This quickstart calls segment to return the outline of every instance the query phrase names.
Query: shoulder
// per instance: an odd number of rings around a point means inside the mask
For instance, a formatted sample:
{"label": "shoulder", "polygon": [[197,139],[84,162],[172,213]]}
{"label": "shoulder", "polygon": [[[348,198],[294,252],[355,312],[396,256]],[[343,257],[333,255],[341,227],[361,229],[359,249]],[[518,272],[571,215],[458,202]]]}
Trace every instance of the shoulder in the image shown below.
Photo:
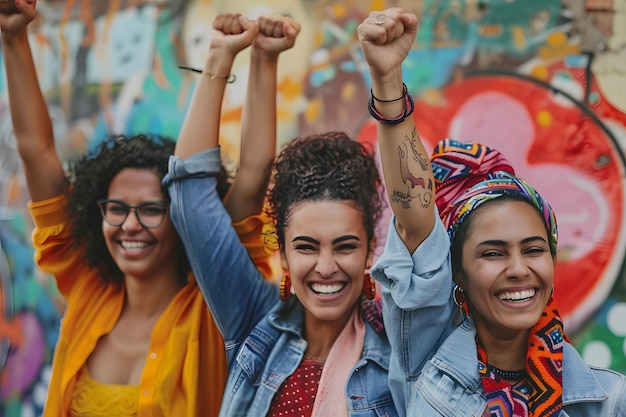
{"label": "shoulder", "polygon": [[622,413],[626,412],[626,376],[615,371],[586,364],[572,345],[567,342],[564,346],[563,371],[563,404],[569,403],[573,405],[579,403],[581,407],[584,403],[591,407],[600,407],[604,410],[618,410]]}

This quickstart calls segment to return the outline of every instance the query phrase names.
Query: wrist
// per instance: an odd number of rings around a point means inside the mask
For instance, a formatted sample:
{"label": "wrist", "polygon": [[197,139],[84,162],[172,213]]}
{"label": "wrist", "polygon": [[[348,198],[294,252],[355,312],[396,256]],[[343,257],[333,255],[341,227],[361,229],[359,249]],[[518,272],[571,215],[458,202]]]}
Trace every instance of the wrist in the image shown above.
{"label": "wrist", "polygon": [[251,49],[250,57],[251,61],[254,61],[259,63],[273,65],[277,65],[278,57],[280,53],[269,52],[253,46]]}
{"label": "wrist", "polygon": [[383,75],[379,75],[371,74],[372,92],[374,96],[382,100],[393,100],[404,94],[404,87],[401,67],[399,67]]}
{"label": "wrist", "polygon": [[210,50],[202,72],[214,78],[223,78],[225,79],[230,76],[235,56],[231,53],[221,50]]}
{"label": "wrist", "polygon": [[2,30],[0,38],[2,42],[2,44],[8,46],[12,46],[20,43],[21,42],[28,42],[28,36],[26,28],[24,28],[15,32]]}

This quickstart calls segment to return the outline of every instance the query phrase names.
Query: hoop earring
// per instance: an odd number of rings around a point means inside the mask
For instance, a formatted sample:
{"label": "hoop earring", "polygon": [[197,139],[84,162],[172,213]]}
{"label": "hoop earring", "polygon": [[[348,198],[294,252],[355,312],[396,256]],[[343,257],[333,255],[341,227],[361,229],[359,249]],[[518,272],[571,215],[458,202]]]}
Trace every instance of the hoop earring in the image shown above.
{"label": "hoop earring", "polygon": [[283,275],[280,282],[279,291],[280,296],[281,300],[286,301],[288,301],[291,295],[291,281],[289,273],[286,271]]}
{"label": "hoop earring", "polygon": [[376,292],[376,286],[374,278],[371,277],[369,273],[365,273],[364,275],[363,288],[363,294],[366,299],[371,300],[375,298]]}
{"label": "hoop earring", "polygon": [[454,324],[458,326],[466,320],[469,316],[469,312],[464,293],[464,291],[459,285],[455,285],[453,292],[453,299],[454,303],[458,306],[458,311],[455,315],[453,320]]}

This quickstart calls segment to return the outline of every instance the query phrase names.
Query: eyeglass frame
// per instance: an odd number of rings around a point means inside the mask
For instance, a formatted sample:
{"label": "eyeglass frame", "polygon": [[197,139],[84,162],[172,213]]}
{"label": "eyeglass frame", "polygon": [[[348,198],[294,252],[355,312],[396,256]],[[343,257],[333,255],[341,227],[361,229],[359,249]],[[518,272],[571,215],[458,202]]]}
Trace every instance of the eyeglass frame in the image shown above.
{"label": "eyeglass frame", "polygon": [[[127,219],[132,209],[138,222],[139,222],[141,226],[147,229],[152,229],[157,228],[162,225],[168,211],[168,206],[165,202],[159,201],[146,201],[134,206],[128,204],[122,200],[114,199],[100,199],[95,202],[100,210],[101,216],[106,223],[114,227],[119,227],[123,225]],[[139,213],[140,208],[147,205],[157,205],[165,208],[164,213],[159,223],[153,226],[148,226],[144,224]],[[118,204],[126,209],[126,214],[123,220],[118,224],[113,223],[106,218],[105,209],[106,204],[111,202]]]}

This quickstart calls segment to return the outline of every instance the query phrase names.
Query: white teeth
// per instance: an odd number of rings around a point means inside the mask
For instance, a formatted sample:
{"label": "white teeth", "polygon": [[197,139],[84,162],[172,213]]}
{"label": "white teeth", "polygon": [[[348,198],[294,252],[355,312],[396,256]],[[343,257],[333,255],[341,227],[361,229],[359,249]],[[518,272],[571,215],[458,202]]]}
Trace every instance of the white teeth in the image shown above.
{"label": "white teeth", "polygon": [[508,292],[501,293],[499,297],[501,300],[514,301],[520,301],[529,299],[535,295],[535,289],[528,289],[528,290]]}
{"label": "white teeth", "polygon": [[148,246],[148,243],[144,242],[134,241],[121,241],[121,244],[124,249],[131,250],[135,249],[140,249],[144,248]]}
{"label": "white teeth", "polygon": [[313,283],[311,286],[312,290],[317,293],[322,294],[331,294],[336,293],[340,291],[344,288],[345,284],[338,283],[336,284],[329,284]]}

